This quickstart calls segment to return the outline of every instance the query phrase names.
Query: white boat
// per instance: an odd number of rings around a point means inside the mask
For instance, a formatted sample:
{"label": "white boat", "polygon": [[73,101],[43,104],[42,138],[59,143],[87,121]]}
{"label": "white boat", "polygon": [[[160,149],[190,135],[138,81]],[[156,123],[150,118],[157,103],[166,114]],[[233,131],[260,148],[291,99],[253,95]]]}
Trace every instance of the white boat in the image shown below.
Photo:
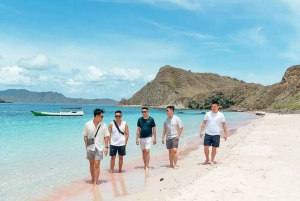
{"label": "white boat", "polygon": [[84,115],[83,108],[84,107],[61,107],[60,110],[61,111],[56,113],[50,112],[46,112],[30,111],[36,116],[82,116]]}

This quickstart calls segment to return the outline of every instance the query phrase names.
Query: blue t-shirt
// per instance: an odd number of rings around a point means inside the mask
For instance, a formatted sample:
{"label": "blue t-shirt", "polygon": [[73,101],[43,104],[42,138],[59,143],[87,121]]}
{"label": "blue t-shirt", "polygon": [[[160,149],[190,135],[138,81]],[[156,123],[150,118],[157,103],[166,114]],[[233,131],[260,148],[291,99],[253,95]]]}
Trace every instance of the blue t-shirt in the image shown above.
{"label": "blue t-shirt", "polygon": [[138,137],[143,138],[152,137],[152,128],[156,126],[155,122],[153,118],[149,116],[148,119],[143,119],[145,118],[141,117],[138,119],[137,126],[141,128],[140,132],[140,136]]}

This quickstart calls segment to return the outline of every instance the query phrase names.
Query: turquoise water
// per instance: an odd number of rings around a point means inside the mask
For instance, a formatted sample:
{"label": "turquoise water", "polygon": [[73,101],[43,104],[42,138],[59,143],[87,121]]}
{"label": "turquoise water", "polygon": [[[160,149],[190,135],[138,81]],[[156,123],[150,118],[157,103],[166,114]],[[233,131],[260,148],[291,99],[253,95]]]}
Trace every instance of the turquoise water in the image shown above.
{"label": "turquoise water", "polygon": [[[141,157],[140,147],[135,145],[136,122],[141,115],[141,108],[88,105],[84,106],[85,115],[82,117],[38,117],[31,114],[29,110],[57,112],[61,106],[71,106],[62,104],[0,104],[0,186],[0,196],[1,200],[35,200],[39,194],[51,194],[61,187],[70,185],[77,181],[89,179],[88,164],[85,158],[86,156],[85,147],[83,141],[82,130],[85,123],[93,118],[93,110],[96,108],[105,108],[104,121],[107,125],[114,119],[114,111],[119,110],[123,111],[123,120],[129,124],[130,136],[127,148],[127,154],[125,162],[129,163]],[[175,110],[176,115],[180,117],[184,125],[184,129],[180,143],[182,148],[186,146],[197,138],[204,115],[200,114],[201,111],[189,110]],[[161,154],[166,152],[165,146],[160,143],[164,118],[166,117],[165,109],[150,109],[149,113],[155,120],[157,127],[157,138],[158,144],[151,148],[151,152],[152,156]],[[228,126],[233,128],[254,118],[253,115],[245,113],[226,112],[224,113]],[[109,166],[109,159],[107,156],[101,163],[101,169],[106,170]]]}

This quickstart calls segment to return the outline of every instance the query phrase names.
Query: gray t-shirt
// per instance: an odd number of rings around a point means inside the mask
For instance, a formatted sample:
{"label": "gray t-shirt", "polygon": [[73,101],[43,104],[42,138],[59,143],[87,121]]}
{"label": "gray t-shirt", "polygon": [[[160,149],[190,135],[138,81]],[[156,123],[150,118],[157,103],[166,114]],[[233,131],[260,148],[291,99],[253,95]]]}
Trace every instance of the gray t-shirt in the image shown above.
{"label": "gray t-shirt", "polygon": [[166,130],[166,138],[167,140],[177,137],[179,130],[179,129],[183,127],[183,125],[180,119],[180,118],[175,115],[173,115],[172,119],[171,117],[167,117],[164,122],[164,127]]}

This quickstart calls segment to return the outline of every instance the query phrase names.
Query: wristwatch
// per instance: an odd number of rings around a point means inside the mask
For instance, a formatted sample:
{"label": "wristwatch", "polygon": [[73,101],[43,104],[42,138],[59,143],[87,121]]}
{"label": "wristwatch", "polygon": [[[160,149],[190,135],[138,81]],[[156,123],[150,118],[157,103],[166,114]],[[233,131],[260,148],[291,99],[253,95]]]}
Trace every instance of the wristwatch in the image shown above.
{"label": "wristwatch", "polygon": [[107,148],[109,147],[104,147]]}

